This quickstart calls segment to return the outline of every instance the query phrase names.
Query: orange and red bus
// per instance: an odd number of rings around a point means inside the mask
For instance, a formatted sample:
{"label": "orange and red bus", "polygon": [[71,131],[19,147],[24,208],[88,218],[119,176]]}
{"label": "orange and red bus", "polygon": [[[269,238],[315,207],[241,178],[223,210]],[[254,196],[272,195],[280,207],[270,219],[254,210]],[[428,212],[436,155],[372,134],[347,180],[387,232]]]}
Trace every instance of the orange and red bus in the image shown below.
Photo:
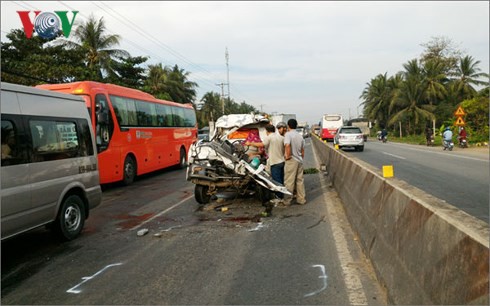
{"label": "orange and red bus", "polygon": [[127,185],[131,184],[136,176],[160,169],[176,165],[185,168],[187,155],[190,145],[197,140],[197,125],[195,111],[191,104],[183,104],[157,99],[153,96],[142,91],[111,84],[88,81],[71,83],[39,85],[35,87],[54,91],[68,93],[82,96],[85,100],[96,136],[100,177],[100,184],[122,181]]}

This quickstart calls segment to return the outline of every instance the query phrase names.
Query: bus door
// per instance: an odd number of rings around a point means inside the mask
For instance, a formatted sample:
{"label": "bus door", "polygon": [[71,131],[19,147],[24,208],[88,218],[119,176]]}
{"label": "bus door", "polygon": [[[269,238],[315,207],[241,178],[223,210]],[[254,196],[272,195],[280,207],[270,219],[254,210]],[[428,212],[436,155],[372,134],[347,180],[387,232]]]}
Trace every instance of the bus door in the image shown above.
{"label": "bus door", "polygon": [[95,93],[94,103],[95,115],[95,135],[98,153],[105,151],[109,146],[110,141],[114,130],[114,123],[112,119],[112,115],[110,110],[107,96],[103,93]]}

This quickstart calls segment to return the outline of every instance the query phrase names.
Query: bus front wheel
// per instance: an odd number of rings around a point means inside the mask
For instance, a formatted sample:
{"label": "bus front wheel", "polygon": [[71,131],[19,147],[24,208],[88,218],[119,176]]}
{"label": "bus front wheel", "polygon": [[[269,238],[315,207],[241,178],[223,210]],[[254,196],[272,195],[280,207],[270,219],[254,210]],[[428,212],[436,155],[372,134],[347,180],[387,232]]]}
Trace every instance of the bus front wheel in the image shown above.
{"label": "bus front wheel", "polygon": [[124,185],[128,185],[132,184],[136,175],[136,164],[134,160],[131,156],[127,156],[125,159],[124,164],[124,170],[123,181]]}

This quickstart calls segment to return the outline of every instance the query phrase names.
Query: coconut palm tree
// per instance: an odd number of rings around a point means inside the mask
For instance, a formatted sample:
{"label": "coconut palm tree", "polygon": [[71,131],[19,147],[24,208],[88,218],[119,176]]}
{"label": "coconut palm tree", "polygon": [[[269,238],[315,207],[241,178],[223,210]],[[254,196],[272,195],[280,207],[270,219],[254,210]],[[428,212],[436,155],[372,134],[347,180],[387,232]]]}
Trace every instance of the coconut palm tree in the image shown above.
{"label": "coconut palm tree", "polygon": [[425,88],[425,92],[426,98],[429,102],[430,105],[436,104],[446,96],[447,92],[445,85],[448,80],[446,74],[444,73],[445,65],[440,61],[436,59],[425,61],[422,69],[423,73],[423,83]]}
{"label": "coconut palm tree", "polygon": [[200,127],[207,126],[209,121],[213,121],[223,115],[222,110],[221,102],[221,98],[220,94],[213,92],[207,92],[200,101],[203,102],[203,106],[200,111],[197,112],[197,115]]}
{"label": "coconut palm tree", "polygon": [[407,125],[406,128],[408,133],[414,132],[415,133],[418,127],[422,127],[421,123],[425,123],[425,120],[429,120],[434,118],[433,107],[424,103],[424,98],[425,94],[424,85],[414,78],[410,78],[405,81],[396,99],[396,104],[399,111],[390,117],[388,124],[392,125],[398,122],[406,121]]}
{"label": "coconut palm tree", "polygon": [[168,81],[167,88],[170,94],[175,102],[184,103],[191,103],[195,100],[196,94],[197,83],[188,80],[190,73],[183,71],[185,70],[180,68],[176,64],[168,73]]}
{"label": "coconut palm tree", "polygon": [[65,40],[64,42],[68,47],[81,49],[85,55],[85,62],[87,67],[92,73],[94,78],[101,81],[105,75],[114,74],[111,63],[117,57],[129,57],[129,53],[127,51],[120,49],[115,49],[114,47],[119,45],[120,41],[120,36],[115,34],[108,34],[103,17],[98,20],[92,15],[91,15],[88,20],[77,27],[73,33],[74,42]]}
{"label": "coconut palm tree", "polygon": [[392,94],[388,85],[388,80],[386,72],[384,75],[380,74],[370,81],[367,86],[363,91],[360,97],[365,101],[360,104],[364,106],[364,116],[371,120],[376,120],[378,125],[383,126],[387,123],[388,117],[389,106],[391,102],[391,94]]}
{"label": "coconut palm tree", "polygon": [[148,72],[143,89],[147,92],[153,95],[158,98],[168,100],[172,100],[171,96],[167,92],[166,85],[168,81],[168,74],[164,67],[159,63],[155,65],[148,65]]}
{"label": "coconut palm tree", "polygon": [[479,72],[482,70],[478,66],[480,63],[480,61],[475,61],[472,56],[466,56],[461,58],[458,66],[456,69],[456,73],[457,77],[456,80],[458,88],[464,99],[469,99],[475,96],[477,92],[473,86],[474,85],[478,86],[488,84],[488,81],[486,82],[480,81],[480,78],[486,77],[488,79],[489,75],[486,73]]}

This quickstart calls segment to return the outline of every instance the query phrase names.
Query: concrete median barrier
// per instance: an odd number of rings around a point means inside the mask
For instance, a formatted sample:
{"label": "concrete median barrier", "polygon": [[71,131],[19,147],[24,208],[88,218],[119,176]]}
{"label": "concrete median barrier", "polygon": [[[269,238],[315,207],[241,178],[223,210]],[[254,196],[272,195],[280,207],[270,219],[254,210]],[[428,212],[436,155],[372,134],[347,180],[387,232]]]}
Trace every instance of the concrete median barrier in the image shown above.
{"label": "concrete median barrier", "polygon": [[410,305],[444,305],[489,304],[489,241],[490,233],[488,224],[396,178],[384,179],[379,170],[357,159],[349,158],[342,152],[324,143],[316,137],[311,138],[316,153],[322,164],[326,165],[328,176],[343,202],[346,213],[353,228],[357,233],[365,253],[371,260],[380,281],[387,289],[390,303]]}

